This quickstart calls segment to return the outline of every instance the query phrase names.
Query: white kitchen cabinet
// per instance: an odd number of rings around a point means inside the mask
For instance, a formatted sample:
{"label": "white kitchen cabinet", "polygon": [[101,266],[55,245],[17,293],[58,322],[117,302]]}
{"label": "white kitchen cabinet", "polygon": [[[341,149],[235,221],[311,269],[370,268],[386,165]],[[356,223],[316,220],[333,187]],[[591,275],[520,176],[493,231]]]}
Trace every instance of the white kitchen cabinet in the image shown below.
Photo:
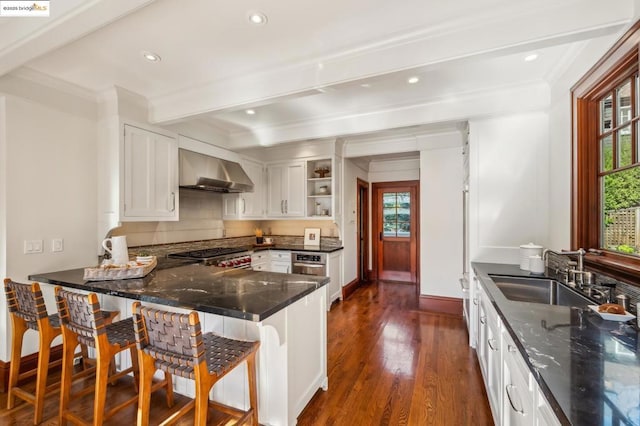
{"label": "white kitchen cabinet", "polygon": [[122,162],[123,180],[123,185],[121,209],[121,220],[126,221],[157,221],[178,220],[178,143],[176,138],[130,125],[124,125],[123,154]]}
{"label": "white kitchen cabinet", "polygon": [[244,158],[240,163],[254,185],[254,191],[241,193],[227,194],[223,194],[223,220],[258,219],[264,217],[264,203],[265,187],[264,168],[262,164]]}
{"label": "white kitchen cabinet", "polygon": [[502,333],[503,347],[503,379],[502,400],[503,420],[501,424],[505,426],[522,426],[534,424],[534,400],[537,389],[537,387],[527,365],[506,329]]}
{"label": "white kitchen cabinet", "polygon": [[275,272],[287,273],[291,273],[292,270],[291,265],[291,251],[270,250],[270,271]]}
{"label": "white kitchen cabinet", "polygon": [[327,311],[329,311],[332,303],[338,299],[342,300],[342,250],[334,252],[328,254],[327,267],[327,276],[331,279],[327,287]]}
{"label": "white kitchen cabinet", "polygon": [[267,217],[301,217],[305,215],[305,163],[300,161],[295,162],[276,164],[271,164],[267,166],[267,181],[268,187],[267,194]]}
{"label": "white kitchen cabinet", "polygon": [[259,251],[251,253],[251,266],[253,270],[258,271],[270,271],[270,258],[269,251],[263,250],[264,251]]}
{"label": "white kitchen cabinet", "polygon": [[478,355],[490,405],[494,419],[500,419],[502,406],[502,373],[501,344],[501,333],[502,325],[497,313],[491,302],[485,292],[481,291],[479,294],[479,319],[480,327],[477,345]]}
{"label": "white kitchen cabinet", "polygon": [[[553,411],[547,400],[540,390],[539,386],[536,386],[536,408],[534,414],[534,425],[539,426],[560,426],[561,424],[557,417]],[[533,383],[536,385],[538,383]]]}

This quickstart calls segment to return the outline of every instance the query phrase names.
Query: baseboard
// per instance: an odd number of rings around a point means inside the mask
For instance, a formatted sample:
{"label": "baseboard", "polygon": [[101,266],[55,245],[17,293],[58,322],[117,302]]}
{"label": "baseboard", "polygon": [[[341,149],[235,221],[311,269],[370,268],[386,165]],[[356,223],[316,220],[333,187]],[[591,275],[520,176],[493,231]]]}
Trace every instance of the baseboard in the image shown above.
{"label": "baseboard", "polygon": [[421,295],[419,298],[419,310],[424,311],[449,314],[463,316],[463,299],[437,296],[425,296]]}
{"label": "baseboard", "polygon": [[[10,362],[6,362],[0,361],[0,391],[4,393],[8,388],[10,366]],[[37,368],[38,360],[38,352],[22,357],[20,364],[20,371],[23,372]],[[50,362],[62,359],[63,349],[63,345],[62,344],[51,347],[50,358]]]}
{"label": "baseboard", "polygon": [[357,288],[361,286],[361,281],[356,278],[350,282],[344,286],[343,286],[342,290],[343,300],[346,300],[349,296],[355,292]]}

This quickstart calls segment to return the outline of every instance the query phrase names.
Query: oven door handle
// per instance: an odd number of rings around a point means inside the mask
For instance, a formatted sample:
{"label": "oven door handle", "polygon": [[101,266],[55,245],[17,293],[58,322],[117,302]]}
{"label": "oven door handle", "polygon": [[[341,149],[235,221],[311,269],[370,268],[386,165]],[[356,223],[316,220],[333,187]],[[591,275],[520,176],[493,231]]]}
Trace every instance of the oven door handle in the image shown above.
{"label": "oven door handle", "polygon": [[322,264],[300,263],[294,263],[293,266],[298,267],[320,268],[324,268],[326,266]]}

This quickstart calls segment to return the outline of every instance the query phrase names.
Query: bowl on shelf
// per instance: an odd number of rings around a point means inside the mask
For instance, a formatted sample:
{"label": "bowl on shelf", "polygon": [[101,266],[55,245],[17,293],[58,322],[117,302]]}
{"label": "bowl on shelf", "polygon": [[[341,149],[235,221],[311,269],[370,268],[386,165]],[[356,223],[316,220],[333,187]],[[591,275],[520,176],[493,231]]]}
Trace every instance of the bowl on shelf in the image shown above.
{"label": "bowl on shelf", "polygon": [[327,194],[328,192],[328,186],[320,186],[318,189],[318,194]]}
{"label": "bowl on shelf", "polygon": [[318,168],[314,170],[315,175],[321,178],[329,177],[330,175],[330,169],[327,167],[323,167],[325,168]]}

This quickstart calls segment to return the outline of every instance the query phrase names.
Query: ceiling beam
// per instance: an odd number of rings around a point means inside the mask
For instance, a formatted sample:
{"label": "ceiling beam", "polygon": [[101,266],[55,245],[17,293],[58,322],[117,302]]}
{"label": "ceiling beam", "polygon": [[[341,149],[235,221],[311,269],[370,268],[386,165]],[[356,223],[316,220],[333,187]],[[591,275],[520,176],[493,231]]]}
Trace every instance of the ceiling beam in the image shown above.
{"label": "ceiling beam", "polygon": [[550,46],[574,42],[619,32],[629,23],[629,2],[607,3],[596,0],[562,1],[547,7],[535,7],[523,8],[512,14],[502,13],[499,18],[474,21],[468,20],[457,26],[449,26],[440,32],[429,29],[399,38],[338,54],[312,62],[295,64],[250,75],[243,75],[221,81],[213,81],[185,90],[150,99],[150,121],[156,123],[169,122],[207,113],[235,110],[239,108],[278,101],[287,98],[307,95],[312,91],[339,84],[396,72],[408,71],[464,59],[525,52]]}

